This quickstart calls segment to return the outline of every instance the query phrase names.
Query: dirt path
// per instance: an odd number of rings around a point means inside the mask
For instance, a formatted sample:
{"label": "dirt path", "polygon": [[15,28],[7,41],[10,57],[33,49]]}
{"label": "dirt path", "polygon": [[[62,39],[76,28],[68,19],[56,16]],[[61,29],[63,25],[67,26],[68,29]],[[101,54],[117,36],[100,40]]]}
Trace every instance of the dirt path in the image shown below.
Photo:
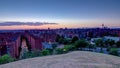
{"label": "dirt path", "polygon": [[88,52],[84,51],[74,51],[76,52],[72,52],[67,54],[57,55],[42,57],[37,57],[35,58],[22,60],[14,62],[8,64],[0,65],[0,68],[120,68],[120,57],[113,56],[99,53]]}

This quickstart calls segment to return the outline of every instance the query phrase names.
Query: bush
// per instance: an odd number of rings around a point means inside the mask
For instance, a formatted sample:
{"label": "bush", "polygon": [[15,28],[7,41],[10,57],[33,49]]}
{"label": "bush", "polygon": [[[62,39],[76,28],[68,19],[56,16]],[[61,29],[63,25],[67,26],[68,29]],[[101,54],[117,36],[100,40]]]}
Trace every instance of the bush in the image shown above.
{"label": "bush", "polygon": [[19,59],[25,59],[34,57],[31,55],[34,53],[30,52],[28,52],[24,53],[24,55]]}
{"label": "bush", "polygon": [[13,62],[15,59],[10,56],[6,54],[6,55],[1,56],[0,59],[0,64],[5,64],[6,63]]}
{"label": "bush", "polygon": [[50,51],[46,49],[45,49],[41,51],[41,55],[43,56],[50,55]]}
{"label": "bush", "polygon": [[100,53],[104,53],[103,50],[100,50]]}
{"label": "bush", "polygon": [[36,57],[40,56],[40,50],[35,50],[33,51],[24,53],[24,55],[20,58],[23,59],[24,59]]}
{"label": "bush", "polygon": [[40,52],[42,51],[38,50],[34,50],[32,53],[32,57],[36,57],[40,56]]}
{"label": "bush", "polygon": [[62,48],[58,48],[54,51],[56,51],[56,54],[63,54],[64,53],[64,49]]}
{"label": "bush", "polygon": [[67,50],[65,51],[71,51],[75,50],[75,46],[71,45],[67,45],[63,48]]}
{"label": "bush", "polygon": [[51,49],[47,48],[48,51],[49,49],[49,54],[52,55],[54,50],[55,49]]}
{"label": "bush", "polygon": [[88,48],[92,48],[90,49],[96,48],[96,45],[92,44],[89,44],[85,47]]}
{"label": "bush", "polygon": [[111,48],[109,53],[112,55],[119,56],[118,49],[116,48]]}

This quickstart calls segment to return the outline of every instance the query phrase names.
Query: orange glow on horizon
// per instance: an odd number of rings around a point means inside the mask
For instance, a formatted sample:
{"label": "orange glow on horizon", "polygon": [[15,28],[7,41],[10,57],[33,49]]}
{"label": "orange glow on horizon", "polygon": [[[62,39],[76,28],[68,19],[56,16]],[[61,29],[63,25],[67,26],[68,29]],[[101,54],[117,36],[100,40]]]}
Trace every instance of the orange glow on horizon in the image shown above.
{"label": "orange glow on horizon", "polygon": [[[53,24],[50,24],[37,26],[21,25],[19,26],[0,26],[0,30],[10,30],[23,29],[46,29],[51,28],[52,29],[63,28],[67,27],[68,28],[77,28],[90,27],[100,27],[102,26],[100,25],[104,23],[98,24],[96,23],[92,23],[88,22],[90,23],[86,23],[82,22],[84,23],[65,23],[55,24],[57,25]],[[114,27],[117,25],[115,25],[111,23],[112,24],[104,24],[110,27]],[[119,26],[119,23],[118,24]]]}

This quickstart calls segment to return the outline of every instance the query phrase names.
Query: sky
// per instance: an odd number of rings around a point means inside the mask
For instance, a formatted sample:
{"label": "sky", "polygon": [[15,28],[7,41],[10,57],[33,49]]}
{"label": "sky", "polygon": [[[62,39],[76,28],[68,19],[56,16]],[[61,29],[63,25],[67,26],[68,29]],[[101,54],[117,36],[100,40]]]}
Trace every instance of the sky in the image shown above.
{"label": "sky", "polygon": [[[37,29],[54,28],[66,28],[64,27],[71,28],[75,28],[92,27],[100,27],[102,23],[103,24],[106,26],[111,27],[120,27],[120,0],[0,0],[0,22],[0,29]],[[6,22],[18,22],[27,23],[31,22],[34,24],[35,24],[35,22],[45,23],[43,22],[52,23],[58,23],[56,24],[51,24],[37,25],[7,25],[5,26],[1,25],[2,24]]]}

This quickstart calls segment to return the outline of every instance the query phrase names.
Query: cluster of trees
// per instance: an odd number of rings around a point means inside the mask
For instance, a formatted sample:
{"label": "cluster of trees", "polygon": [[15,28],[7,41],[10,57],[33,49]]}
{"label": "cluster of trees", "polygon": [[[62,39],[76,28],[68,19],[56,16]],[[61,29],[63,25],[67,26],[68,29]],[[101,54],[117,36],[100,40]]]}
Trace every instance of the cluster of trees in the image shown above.
{"label": "cluster of trees", "polygon": [[[118,56],[119,55],[117,47],[118,48],[120,48],[120,41],[116,42],[113,40],[107,39],[109,40],[104,40],[104,41],[101,39],[95,40],[94,43],[96,44],[93,45],[89,43],[89,42],[84,39],[80,39],[76,36],[75,35],[72,39],[65,41],[67,40],[63,37],[58,35],[56,42],[58,42],[60,44],[65,44],[60,42],[63,41],[62,42],[66,41],[68,43],[65,43],[66,46],[62,49],[58,49],[58,51],[61,51],[60,54],[64,49],[67,53],[68,51],[77,50],[82,50],[82,48],[89,48],[87,49],[92,48],[102,47],[101,48],[101,52],[100,50],[101,54],[103,52],[102,49],[104,47],[108,49],[106,50],[110,53],[109,54]],[[62,37],[62,40],[61,39]]]}
{"label": "cluster of trees", "polygon": [[97,39],[99,40],[95,40],[95,43],[96,47],[101,47],[101,53],[102,51],[103,46],[104,47],[108,49],[106,50],[110,53],[109,54],[117,56],[119,56],[119,52],[118,48],[120,48],[120,41],[115,42],[115,41],[110,39],[102,41],[104,40],[100,39]]}
{"label": "cluster of trees", "polygon": [[[64,44],[65,45],[64,48],[55,49],[58,50],[55,52],[62,54],[60,53],[65,53],[71,51],[76,50],[90,46],[89,45],[89,43],[84,39],[80,39],[76,36],[75,36],[71,39],[69,39],[69,40],[65,38],[62,36],[58,35],[56,39],[56,42],[60,43],[59,44]],[[62,43],[61,43],[61,39],[62,39]]]}
{"label": "cluster of trees", "polygon": [[71,40],[69,39],[64,38],[64,36],[57,35],[56,40],[54,40],[60,44],[69,44]]}
{"label": "cluster of trees", "polygon": [[68,44],[72,44],[79,40],[80,39],[76,36],[75,35],[72,39],[64,38],[64,36],[57,35],[56,40],[56,42],[60,43],[58,44],[63,44],[67,45]]}
{"label": "cluster of trees", "polygon": [[80,48],[83,48],[89,46],[89,43],[84,39],[80,39],[76,36],[75,36],[71,39],[64,38],[63,36],[57,35],[56,42],[60,43],[58,44],[62,44],[67,45],[62,49],[66,49],[66,51],[70,51],[68,50],[72,51],[70,50],[76,50]]}
{"label": "cluster of trees", "polygon": [[99,40],[95,40],[95,44],[99,47],[110,47],[108,46],[113,47],[120,47],[120,41],[114,42],[116,41],[109,39],[104,41],[101,39],[97,39]]}

